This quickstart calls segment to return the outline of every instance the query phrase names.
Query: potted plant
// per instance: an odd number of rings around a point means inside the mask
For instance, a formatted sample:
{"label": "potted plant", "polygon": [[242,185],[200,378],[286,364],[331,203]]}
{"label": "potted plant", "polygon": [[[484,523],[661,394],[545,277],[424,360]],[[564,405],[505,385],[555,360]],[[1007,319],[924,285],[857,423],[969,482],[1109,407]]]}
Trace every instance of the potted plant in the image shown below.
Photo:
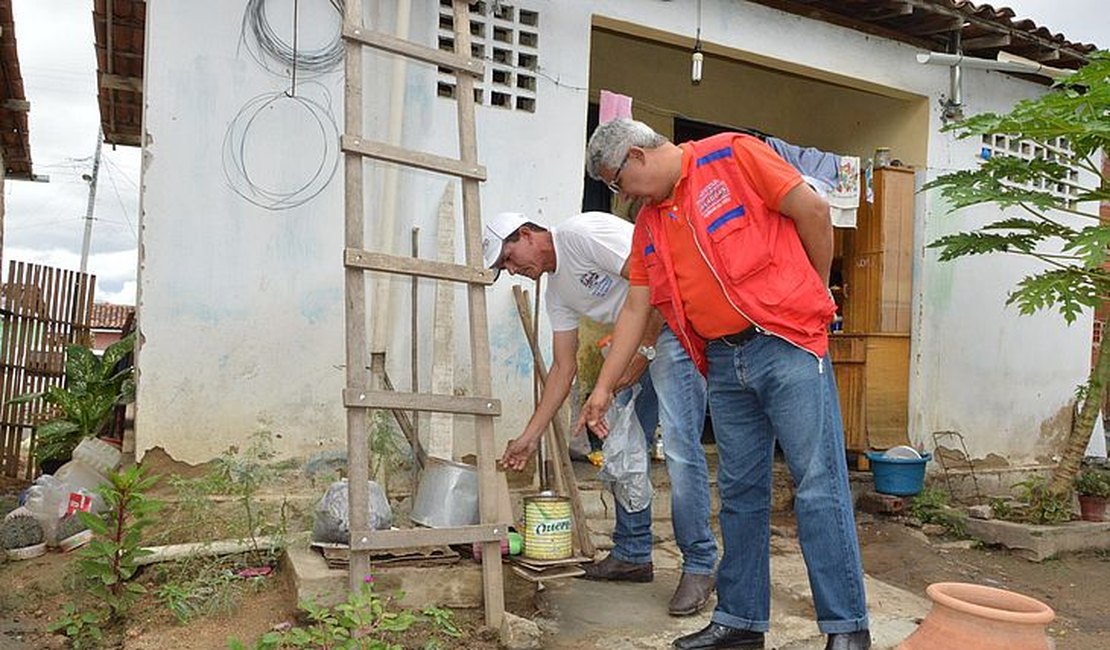
{"label": "potted plant", "polygon": [[41,399],[50,407],[53,415],[35,428],[34,456],[44,473],[50,473],[70,458],[74,449],[84,438],[97,436],[110,420],[117,405],[131,402],[134,397],[133,368],[129,365],[121,370],[116,367],[133,349],[136,336],[132,333],[108,347],[100,358],[89,349],[79,345],[68,345],[66,352],[64,387],[50,386],[43,392],[23,395],[13,399],[10,403],[21,403]]}
{"label": "potted plant", "polygon": [[1081,518],[1086,521],[1102,521],[1105,515],[1107,498],[1110,498],[1110,472],[1091,468],[1084,470],[1077,475],[1074,483],[1080,504]]}
{"label": "potted plant", "polygon": [[18,560],[35,558],[45,553],[46,547],[43,528],[40,522],[29,514],[20,513],[10,516],[0,523],[0,545],[6,553],[9,559]]}
{"label": "potted plant", "polygon": [[77,514],[73,513],[61,518],[58,523],[56,536],[58,540],[57,544],[60,550],[67,552],[83,545],[91,541],[93,534]]}

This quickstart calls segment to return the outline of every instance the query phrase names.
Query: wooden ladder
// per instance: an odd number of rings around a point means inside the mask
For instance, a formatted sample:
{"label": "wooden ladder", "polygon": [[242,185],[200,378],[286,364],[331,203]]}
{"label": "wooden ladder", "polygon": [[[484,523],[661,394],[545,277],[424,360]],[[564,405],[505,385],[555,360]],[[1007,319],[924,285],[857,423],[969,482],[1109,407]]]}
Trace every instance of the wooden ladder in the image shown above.
{"label": "wooden ladder", "polygon": [[[442,51],[365,29],[362,19],[362,2],[344,2],[345,82],[345,127],[341,142],[345,163],[345,206],[346,388],[342,395],[347,414],[350,526],[350,588],[357,591],[370,571],[370,553],[376,550],[482,542],[482,575],[486,625],[499,628],[504,610],[500,541],[507,536],[508,521],[498,521],[496,453],[493,436],[493,417],[500,415],[501,403],[492,397],[485,288],[497,277],[482,265],[479,183],[486,178],[485,168],[477,163],[474,82],[484,76],[484,62],[471,58],[468,1],[453,0],[455,53]],[[470,414],[476,417],[480,520],[478,525],[431,529],[370,530],[368,520],[369,480],[368,409],[400,410]],[[384,373],[370,372],[366,319],[366,270],[466,283],[474,396],[394,392],[386,385]],[[461,178],[466,264],[462,265],[373,252],[364,249],[363,164],[365,157]],[[460,159],[452,159],[364,139],[361,134],[363,119],[362,47],[371,47],[455,72]],[[378,308],[375,318],[390,318],[388,310]]]}

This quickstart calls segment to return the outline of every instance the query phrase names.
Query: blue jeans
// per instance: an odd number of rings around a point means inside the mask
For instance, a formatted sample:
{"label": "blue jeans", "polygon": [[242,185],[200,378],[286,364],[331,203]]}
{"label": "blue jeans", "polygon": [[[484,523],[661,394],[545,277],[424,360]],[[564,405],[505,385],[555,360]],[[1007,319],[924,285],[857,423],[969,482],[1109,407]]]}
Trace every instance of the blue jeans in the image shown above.
{"label": "blue jeans", "polygon": [[[683,572],[710,575],[715,572],[717,560],[717,544],[709,526],[710,506],[706,458],[700,441],[704,425],[706,400],[705,381],[684,349],[669,328],[665,327],[655,343],[656,357],[639,381],[642,388],[635,409],[651,450],[657,423],[661,417],[666,465],[670,477],[672,522],[677,543],[683,555]],[[650,562],[652,557],[651,507],[630,514],[617,502],[612,555],[623,561],[640,564]],[[627,404],[632,389],[626,389],[616,397],[617,404]]]}
{"label": "blue jeans", "polygon": [[738,346],[713,341],[707,346],[709,406],[719,453],[718,483],[721,502],[720,523],[725,549],[718,573],[718,605],[711,619],[725,626],[767,632],[770,615],[769,534],[773,452],[777,438],[796,486],[795,509],[801,546],[807,569],[820,631],[826,634],[851,632],[868,628],[862,568],[847,474],[840,409],[831,363],[776,337],[760,335]]}

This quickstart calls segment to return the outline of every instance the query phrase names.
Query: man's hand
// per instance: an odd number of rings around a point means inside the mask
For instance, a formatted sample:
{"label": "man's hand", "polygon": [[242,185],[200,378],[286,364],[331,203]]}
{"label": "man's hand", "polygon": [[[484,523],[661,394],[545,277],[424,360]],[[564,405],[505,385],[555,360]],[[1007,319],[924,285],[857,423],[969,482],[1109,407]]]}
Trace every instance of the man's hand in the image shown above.
{"label": "man's hand", "polygon": [[609,432],[607,424],[603,418],[608,411],[613,399],[613,392],[595,388],[582,408],[581,413],[575,428],[576,436],[586,425],[600,438],[605,438]]}
{"label": "man's hand", "polygon": [[503,467],[516,471],[522,471],[529,460],[536,451],[539,444],[539,437],[532,438],[523,436],[514,439],[509,442],[503,455],[500,462]]}
{"label": "man's hand", "polygon": [[645,370],[647,370],[649,362],[642,354],[637,353],[630,362],[614,388],[614,393],[618,392],[638,382]]}

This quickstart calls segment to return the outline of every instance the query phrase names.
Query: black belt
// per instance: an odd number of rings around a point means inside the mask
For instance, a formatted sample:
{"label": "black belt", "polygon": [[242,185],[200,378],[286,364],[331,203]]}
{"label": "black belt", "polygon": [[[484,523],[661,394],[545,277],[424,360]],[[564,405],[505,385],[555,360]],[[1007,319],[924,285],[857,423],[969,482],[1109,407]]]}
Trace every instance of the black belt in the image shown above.
{"label": "black belt", "polygon": [[754,338],[760,333],[755,326],[750,326],[739,332],[710,340],[724,343],[729,346],[736,347],[743,345]]}

